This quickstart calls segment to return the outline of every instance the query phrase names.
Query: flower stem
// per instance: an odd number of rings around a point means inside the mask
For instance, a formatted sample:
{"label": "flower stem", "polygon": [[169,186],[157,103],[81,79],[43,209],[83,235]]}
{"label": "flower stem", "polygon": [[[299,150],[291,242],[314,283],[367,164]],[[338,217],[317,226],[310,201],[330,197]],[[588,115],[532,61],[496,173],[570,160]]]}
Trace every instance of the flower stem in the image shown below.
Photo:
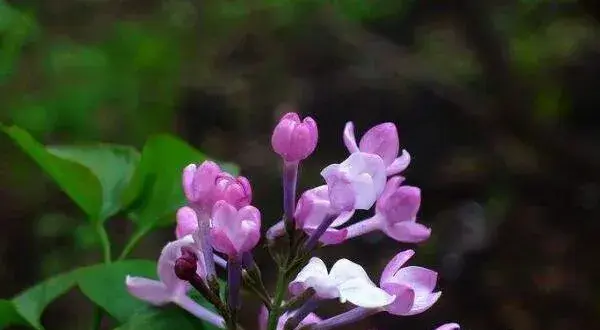
{"label": "flower stem", "polygon": [[360,236],[379,229],[380,222],[381,218],[377,215],[374,216],[355,223],[347,227],[346,226],[347,232],[346,238],[348,239]]}
{"label": "flower stem", "polygon": [[229,258],[227,265],[228,287],[228,293],[227,300],[230,316],[227,320],[230,328],[236,329],[237,315],[238,311],[240,307],[240,288],[242,276],[242,262],[241,257],[237,256],[233,256]]}
{"label": "flower stem", "polygon": [[359,321],[377,313],[381,311],[380,309],[370,309],[361,307],[357,307],[348,311],[322,321],[316,324],[301,328],[303,330],[307,329],[314,330],[327,330],[332,329],[353,323]]}
{"label": "flower stem", "polygon": [[283,202],[284,209],[285,219],[284,217],[286,231],[291,238],[294,230],[294,220],[293,218],[295,210],[296,189],[299,163],[297,162],[290,162],[284,161],[283,174],[283,195],[284,193]]}
{"label": "flower stem", "polygon": [[130,238],[120,254],[117,259],[118,261],[123,260],[128,256],[139,241],[142,238],[147,234],[151,227],[147,226],[143,226],[136,230]]}
{"label": "flower stem", "polygon": [[278,276],[275,291],[275,297],[269,315],[268,321],[267,330],[276,330],[277,325],[281,312],[281,307],[285,292],[286,286],[286,268],[279,268]]}

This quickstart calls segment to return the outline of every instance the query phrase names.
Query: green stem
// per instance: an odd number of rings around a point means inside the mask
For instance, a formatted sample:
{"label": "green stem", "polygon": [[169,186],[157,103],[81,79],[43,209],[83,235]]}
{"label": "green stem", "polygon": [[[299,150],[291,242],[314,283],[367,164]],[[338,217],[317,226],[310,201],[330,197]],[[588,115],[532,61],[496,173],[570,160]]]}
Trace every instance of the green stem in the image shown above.
{"label": "green stem", "polygon": [[[111,247],[109,238],[106,230],[102,222],[98,221],[95,227],[97,235],[98,235],[102,249],[103,259],[105,264],[109,264],[112,262],[111,253]],[[100,329],[104,312],[100,306],[96,305],[94,310],[91,329],[96,330]]]}
{"label": "green stem", "polygon": [[146,235],[149,230],[150,229],[146,227],[142,227],[138,230],[132,235],[122,251],[117,259],[118,260],[124,260],[129,254],[137,244],[141,238],[142,238]]}
{"label": "green stem", "polygon": [[285,294],[286,284],[286,271],[285,267],[279,269],[275,293],[274,304],[273,302],[272,308],[269,314],[267,330],[276,330],[277,325],[281,312],[281,307],[283,299]]}
{"label": "green stem", "polygon": [[111,247],[109,238],[106,230],[104,226],[99,222],[96,226],[96,231],[99,237],[102,248],[103,256],[104,263],[109,264],[110,264],[112,260],[111,257]]}

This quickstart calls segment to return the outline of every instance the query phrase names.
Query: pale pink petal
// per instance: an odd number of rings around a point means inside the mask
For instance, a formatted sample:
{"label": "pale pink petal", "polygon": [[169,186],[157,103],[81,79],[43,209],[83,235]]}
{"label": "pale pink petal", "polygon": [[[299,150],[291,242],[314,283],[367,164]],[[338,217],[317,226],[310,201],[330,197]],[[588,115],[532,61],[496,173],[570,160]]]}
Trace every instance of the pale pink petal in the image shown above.
{"label": "pale pink petal", "polygon": [[386,266],[382,273],[380,283],[381,287],[386,282],[390,280],[398,271],[415,253],[413,250],[409,249],[401,252],[396,255]]}
{"label": "pale pink petal", "polygon": [[458,330],[460,329],[460,325],[456,323],[449,323],[442,325],[436,328],[435,330]]}
{"label": "pale pink petal", "polygon": [[411,161],[411,157],[409,153],[405,150],[402,150],[402,152],[401,156],[395,159],[391,164],[387,166],[386,171],[388,176],[396,175],[396,174],[400,173],[406,169],[409,165]]}
{"label": "pale pink petal", "polygon": [[386,165],[390,165],[394,160],[398,154],[399,144],[398,133],[396,127],[393,123],[383,123],[373,127],[366,132],[361,139],[359,145],[360,151],[379,155],[383,160]]}
{"label": "pale pink petal", "polygon": [[189,207],[186,206],[179,209],[176,214],[177,224],[175,232],[177,240],[183,237],[194,233],[198,228],[198,220],[195,211]]}
{"label": "pale pink petal", "polygon": [[359,148],[356,141],[354,131],[354,126],[352,122],[347,122],[345,126],[344,131],[343,137],[344,143],[350,153],[358,152]]}
{"label": "pale pink petal", "polygon": [[414,289],[417,296],[421,294],[430,294],[435,288],[437,281],[437,272],[431,270],[426,268],[415,266],[410,266],[399,269],[393,276],[393,281],[399,283],[403,283],[409,286]]}
{"label": "pale pink petal", "polygon": [[431,233],[431,229],[419,223],[411,221],[402,222],[394,223],[391,226],[387,225],[383,226],[383,231],[390,237],[397,241],[401,242],[412,243],[416,243],[421,242],[429,238]]}
{"label": "pale pink petal", "polygon": [[[181,248],[185,246],[192,247],[194,246],[194,241],[191,235],[188,235],[178,240],[168,243],[163,249],[159,258],[157,266],[157,271],[159,278],[165,285],[168,291],[172,293],[177,294],[185,291],[187,287],[186,283],[178,278],[175,273],[174,270],[175,261],[181,256]],[[199,263],[199,271],[204,271],[204,265]],[[201,260],[199,256],[199,261]]]}
{"label": "pale pink petal", "polygon": [[413,289],[406,285],[390,282],[386,282],[380,287],[384,290],[389,294],[396,296],[394,300],[390,305],[385,306],[385,310],[394,315],[407,315],[411,310],[413,306],[415,298],[415,293]]}
{"label": "pale pink petal", "polygon": [[196,200],[196,196],[194,195],[193,184],[195,174],[196,170],[196,165],[194,164],[190,164],[184,168],[182,177],[182,181],[184,193],[186,197],[189,201],[193,201]]}
{"label": "pale pink petal", "polygon": [[254,221],[244,220],[241,224],[241,231],[244,235],[233,240],[234,245],[235,245],[239,254],[252,250],[256,246],[260,240],[260,219],[258,224]]}
{"label": "pale pink petal", "polygon": [[128,275],[126,278],[126,286],[129,293],[134,296],[151,304],[158,306],[163,305],[170,302],[171,298],[171,294],[162,282],[140,277],[133,277]]}
{"label": "pale pink petal", "polygon": [[212,226],[211,230],[217,228],[225,233],[228,237],[232,238],[238,236],[239,229],[239,225],[238,212],[235,207],[223,200],[219,200],[214,206],[212,212]]}
{"label": "pale pink petal", "polygon": [[438,292],[427,294],[420,294],[415,291],[416,294],[412,309],[405,315],[415,315],[421,313],[425,311],[435,304],[440,297],[442,292]]}
{"label": "pale pink petal", "polygon": [[242,221],[247,221],[251,222],[257,226],[260,227],[261,223],[261,216],[260,212],[256,207],[252,206],[249,205],[242,208],[238,211],[238,219]]}

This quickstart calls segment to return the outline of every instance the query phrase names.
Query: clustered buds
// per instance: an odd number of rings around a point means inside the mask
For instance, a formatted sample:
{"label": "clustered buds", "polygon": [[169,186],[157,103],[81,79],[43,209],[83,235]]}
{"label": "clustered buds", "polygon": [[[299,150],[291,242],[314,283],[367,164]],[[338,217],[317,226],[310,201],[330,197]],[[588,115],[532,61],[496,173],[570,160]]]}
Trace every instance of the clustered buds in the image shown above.
{"label": "clustered buds", "polygon": [[[329,271],[324,261],[310,255],[316,249],[327,245],[338,244],[373,231],[380,231],[397,242],[417,243],[428,239],[432,230],[417,221],[421,200],[420,188],[404,184],[405,178],[399,175],[410,163],[410,155],[400,147],[396,126],[392,123],[379,124],[368,130],[357,144],[352,121],[347,123],[343,132],[343,141],[350,154],[345,160],[324,167],[321,173],[323,184],[305,191],[296,199],[296,190],[300,163],[314,152],[318,138],[317,124],[310,116],[303,119],[297,113],[287,113],[280,120],[272,133],[271,142],[273,150],[282,158],[283,218],[266,231],[265,237],[280,270],[275,294],[267,292],[259,269],[251,254],[261,239],[261,212],[252,205],[252,188],[247,178],[230,175],[212,161],[189,165],[183,169],[182,184],[187,203],[176,212],[175,240],[165,246],[158,261],[158,281],[139,277],[126,276],[126,285],[131,295],[157,306],[173,303],[219,328],[234,330],[239,328],[237,317],[241,304],[241,286],[255,294],[264,304],[259,316],[259,330],[309,330],[330,329],[353,323],[377,313],[384,312],[399,316],[408,316],[425,312],[440,298],[442,292],[436,291],[437,273],[427,268],[405,265],[416,252],[409,250],[399,251],[382,271],[379,282],[375,284],[363,267],[347,259],[341,259],[334,263]],[[315,312],[323,301],[334,299],[354,305],[352,309],[327,319],[321,319]],[[217,313],[200,306],[186,294],[192,286],[216,308]],[[227,271],[227,298],[220,297],[215,263]],[[373,209],[373,215],[346,225],[358,210],[367,211]],[[446,323],[435,330],[455,330],[461,328],[455,323]],[[283,248],[274,241],[286,235]]]}

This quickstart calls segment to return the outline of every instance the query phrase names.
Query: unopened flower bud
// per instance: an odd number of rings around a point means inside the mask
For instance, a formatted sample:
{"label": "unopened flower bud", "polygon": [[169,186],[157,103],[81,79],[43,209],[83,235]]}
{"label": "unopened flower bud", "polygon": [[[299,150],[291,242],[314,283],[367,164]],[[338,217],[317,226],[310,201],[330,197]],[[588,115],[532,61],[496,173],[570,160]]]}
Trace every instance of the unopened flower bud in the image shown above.
{"label": "unopened flower bud", "polygon": [[290,112],[284,115],[275,128],[272,135],[271,142],[274,151],[280,155],[286,162],[297,162],[306,158],[315,150],[318,138],[318,131],[316,123],[310,116],[301,121],[297,113]]}

